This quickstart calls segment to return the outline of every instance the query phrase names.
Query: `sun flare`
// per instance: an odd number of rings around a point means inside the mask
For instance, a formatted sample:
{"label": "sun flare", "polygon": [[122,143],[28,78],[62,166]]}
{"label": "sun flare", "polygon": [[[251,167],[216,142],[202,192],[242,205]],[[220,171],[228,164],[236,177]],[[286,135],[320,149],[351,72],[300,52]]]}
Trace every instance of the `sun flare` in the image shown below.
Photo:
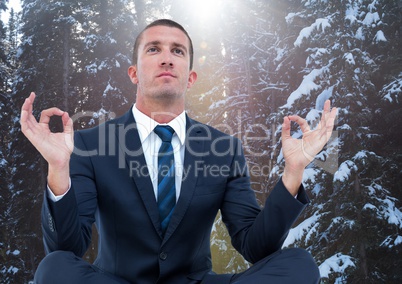
{"label": "sun flare", "polygon": [[216,18],[217,16],[221,11],[222,2],[224,2],[225,1],[217,0],[199,0],[195,2],[192,5],[195,12],[195,15],[201,20],[212,20]]}

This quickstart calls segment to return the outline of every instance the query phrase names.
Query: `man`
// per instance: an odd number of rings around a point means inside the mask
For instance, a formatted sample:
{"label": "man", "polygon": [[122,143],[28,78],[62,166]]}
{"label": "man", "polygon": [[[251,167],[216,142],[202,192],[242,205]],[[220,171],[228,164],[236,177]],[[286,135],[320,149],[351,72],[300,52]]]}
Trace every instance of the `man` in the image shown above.
{"label": "man", "polygon": [[[261,210],[257,203],[245,167],[246,163],[239,140],[189,118],[185,112],[185,93],[196,81],[197,75],[192,69],[193,49],[190,37],[180,25],[170,20],[158,20],[147,26],[136,40],[133,55],[133,64],[127,72],[131,80],[137,87],[137,99],[132,109],[123,116],[94,128],[73,133],[72,122],[67,113],[55,108],[43,110],[38,124],[32,113],[35,94],[31,94],[22,107],[21,118],[22,131],[48,162],[48,187],[45,194],[42,215],[42,224],[47,255],[39,265],[35,278],[36,283],[226,283],[317,283],[319,279],[318,269],[313,259],[306,251],[299,249],[280,250],[291,226],[309,201],[301,184],[304,169],[327,142],[331,134],[337,109],[330,110],[330,102],[326,101],[320,125],[312,132],[306,121],[298,116],[284,117],[282,143],[286,165],[283,174]],[[219,208],[235,248],[254,266],[244,272],[232,275],[217,275],[211,271],[210,234],[214,219]],[[80,259],[90,244],[91,226],[95,221],[99,235],[98,256],[93,265]],[[48,126],[49,118],[54,115],[61,116],[64,127],[63,133],[51,133]],[[304,134],[302,140],[290,137],[290,121],[298,123]],[[212,168],[219,169],[219,174],[208,170]]]}

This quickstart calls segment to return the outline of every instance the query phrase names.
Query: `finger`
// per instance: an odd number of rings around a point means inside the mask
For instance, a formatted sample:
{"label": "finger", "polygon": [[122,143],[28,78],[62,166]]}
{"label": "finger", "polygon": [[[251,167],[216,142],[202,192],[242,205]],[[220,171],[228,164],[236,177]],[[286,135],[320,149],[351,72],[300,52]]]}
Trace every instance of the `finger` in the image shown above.
{"label": "finger", "polygon": [[35,98],[35,94],[33,93],[31,93],[29,97],[25,99],[24,103],[23,104],[21,110],[21,114],[24,110],[25,111],[29,113],[32,113],[33,107],[33,103]]}
{"label": "finger", "polygon": [[283,141],[284,140],[290,137],[290,121],[288,117],[286,116],[285,115],[283,122],[282,127],[282,131],[281,135]]}
{"label": "finger", "polygon": [[29,113],[32,113],[33,111],[33,106],[36,96],[37,95],[33,92],[31,92],[29,98],[28,98],[30,103],[29,106],[29,110],[28,108]]}
{"label": "finger", "polygon": [[331,125],[334,121],[337,114],[337,108],[335,108],[335,107],[331,109],[331,104],[330,100],[327,100],[324,105],[323,114],[322,118],[326,123],[327,126],[331,126]]}
{"label": "finger", "polygon": [[74,148],[74,139],[73,122],[71,118],[69,116],[67,112],[64,112],[62,116],[63,127],[63,131],[66,135],[65,136],[65,140],[67,148],[72,152],[73,152]]}
{"label": "finger", "polygon": [[333,110],[327,112],[325,118],[325,126],[328,128],[332,128],[334,124],[335,118],[337,113],[337,109],[335,108],[331,109]]}
{"label": "finger", "polygon": [[73,131],[73,122],[71,118],[70,118],[68,113],[66,112],[64,112],[61,118],[62,118],[64,132],[68,133],[72,133]]}
{"label": "finger", "polygon": [[24,134],[27,128],[28,112],[26,111],[22,111],[20,116],[20,120],[21,130]]}
{"label": "finger", "polygon": [[293,115],[289,116],[289,118],[290,120],[296,122],[299,126],[303,133],[305,133],[311,131],[309,126],[306,120],[297,115]]}
{"label": "finger", "polygon": [[331,103],[330,100],[326,100],[324,104],[324,112],[327,112],[327,114],[330,110]]}
{"label": "finger", "polygon": [[335,121],[335,119],[338,113],[338,109],[335,107],[333,108],[332,109],[330,113],[330,119],[333,121]]}
{"label": "finger", "polygon": [[52,116],[62,116],[64,113],[65,112],[59,109],[60,108],[53,107],[42,111],[41,114],[39,122],[48,124]]}
{"label": "finger", "polygon": [[330,100],[326,100],[324,104],[323,115],[324,120],[327,121],[328,121],[328,120],[330,116],[331,107],[331,103]]}
{"label": "finger", "polygon": [[328,119],[326,123],[326,128],[327,134],[328,140],[330,135],[331,136],[334,126],[336,117],[337,115],[337,108],[332,108],[331,112],[328,115]]}
{"label": "finger", "polygon": [[31,123],[35,123],[37,122],[33,115],[32,116],[33,107],[33,103],[35,99],[36,96],[34,92],[31,92],[30,97],[26,98],[21,108],[21,112],[20,119],[21,129],[23,133],[29,128],[29,124]]}
{"label": "finger", "polygon": [[320,123],[319,122],[318,129],[320,132],[320,136],[325,136],[327,140],[328,142],[328,140],[332,134],[333,129],[337,112],[337,108],[332,108],[332,111],[331,108],[331,104],[329,100],[327,100],[324,105],[324,108]]}

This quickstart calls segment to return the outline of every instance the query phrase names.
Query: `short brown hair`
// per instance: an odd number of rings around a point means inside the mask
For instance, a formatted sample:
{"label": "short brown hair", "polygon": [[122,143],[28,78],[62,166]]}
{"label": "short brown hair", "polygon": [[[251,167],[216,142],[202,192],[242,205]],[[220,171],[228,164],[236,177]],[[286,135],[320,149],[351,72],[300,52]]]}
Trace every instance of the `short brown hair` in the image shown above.
{"label": "short brown hair", "polygon": [[132,64],[135,65],[137,64],[138,56],[138,52],[139,46],[143,33],[148,29],[152,27],[159,26],[164,26],[176,28],[182,31],[186,35],[189,40],[190,69],[190,71],[193,67],[193,59],[194,53],[192,41],[188,33],[187,32],[181,25],[174,21],[169,19],[160,19],[151,23],[145,27],[137,37],[135,41],[133,50],[132,59]]}

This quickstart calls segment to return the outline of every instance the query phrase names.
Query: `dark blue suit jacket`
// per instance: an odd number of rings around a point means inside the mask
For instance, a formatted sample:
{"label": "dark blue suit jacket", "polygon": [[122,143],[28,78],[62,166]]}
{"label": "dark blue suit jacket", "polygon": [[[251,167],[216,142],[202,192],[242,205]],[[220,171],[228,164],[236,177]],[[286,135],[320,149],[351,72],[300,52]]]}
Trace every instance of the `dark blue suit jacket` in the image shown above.
{"label": "dark blue suit jacket", "polygon": [[70,190],[62,200],[53,203],[45,196],[42,214],[42,221],[46,251],[65,250],[74,252],[78,256],[83,256],[90,242],[92,225],[95,221],[99,235],[98,256],[94,264],[101,270],[107,271],[134,283],[170,283],[174,284],[197,283],[211,270],[210,233],[216,214],[220,210],[235,248],[250,262],[255,262],[280,249],[291,226],[309,200],[302,187],[296,199],[290,195],[280,180],[269,196],[262,211],[252,190],[240,141],[187,117],[187,130],[183,180],[180,195],[166,234],[162,237],[156,200],[131,109],[123,116],[94,128],[75,132],[75,149],[70,162],[72,184]]}

